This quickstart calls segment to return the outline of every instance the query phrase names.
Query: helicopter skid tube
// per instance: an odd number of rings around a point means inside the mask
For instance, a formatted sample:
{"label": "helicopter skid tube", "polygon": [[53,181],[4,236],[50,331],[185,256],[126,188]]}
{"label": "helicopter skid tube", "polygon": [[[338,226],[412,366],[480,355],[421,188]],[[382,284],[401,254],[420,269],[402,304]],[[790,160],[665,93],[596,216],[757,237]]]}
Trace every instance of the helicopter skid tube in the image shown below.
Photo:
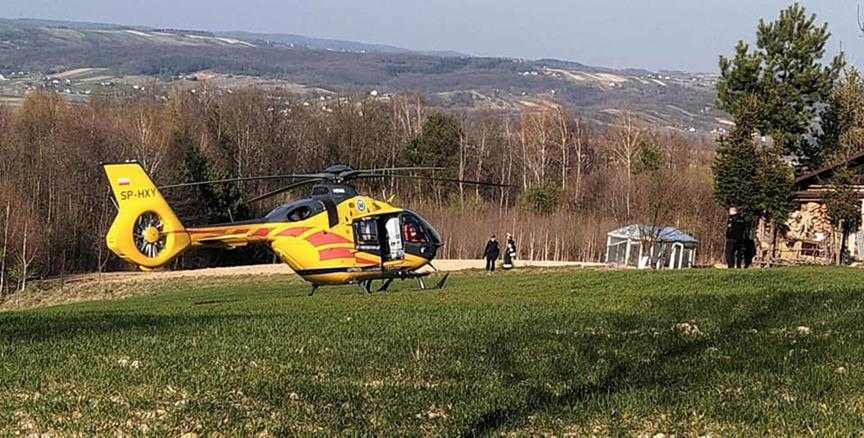
{"label": "helicopter skid tube", "polygon": [[432,285],[427,285],[424,279],[434,272],[419,272],[400,270],[369,270],[362,272],[351,272],[343,270],[339,271],[306,273],[301,274],[303,278],[312,284],[313,290],[325,285],[337,285],[354,284],[358,285],[367,293],[373,293],[372,281],[380,280],[382,284],[374,291],[383,292],[388,289],[393,280],[399,280],[418,279],[419,290],[430,290],[443,289],[450,274],[444,275]]}

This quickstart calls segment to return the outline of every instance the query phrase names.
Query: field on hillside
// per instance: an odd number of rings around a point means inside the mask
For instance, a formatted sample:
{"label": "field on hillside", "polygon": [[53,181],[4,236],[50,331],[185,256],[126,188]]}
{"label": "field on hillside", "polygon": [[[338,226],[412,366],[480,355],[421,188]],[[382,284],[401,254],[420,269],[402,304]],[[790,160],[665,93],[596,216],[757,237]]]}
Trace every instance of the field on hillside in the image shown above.
{"label": "field on hillside", "polygon": [[365,296],[353,287],[322,289],[313,298],[306,297],[307,287],[289,276],[198,280],[184,278],[152,284],[137,297],[0,313],[0,435],[18,432],[99,433],[223,433],[228,435],[322,433],[469,435],[495,433],[655,434],[847,434],[864,429],[864,319],[862,313],[864,272],[852,269],[804,268],[741,272],[710,270],[658,273],[576,270],[533,270],[487,276],[472,272],[453,274],[449,288],[439,292],[414,292],[407,282],[386,295]]}

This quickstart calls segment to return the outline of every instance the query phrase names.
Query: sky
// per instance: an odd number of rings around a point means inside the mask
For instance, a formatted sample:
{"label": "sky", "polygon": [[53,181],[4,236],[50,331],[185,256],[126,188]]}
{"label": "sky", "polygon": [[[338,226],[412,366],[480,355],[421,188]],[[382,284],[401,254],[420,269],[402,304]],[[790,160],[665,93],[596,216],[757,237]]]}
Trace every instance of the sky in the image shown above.
{"label": "sky", "polygon": [[[311,0],[0,0],[0,17],[56,19],[203,30],[245,31],[292,34],[386,44],[417,50],[451,50],[473,55],[527,58],[559,58],[596,66],[701,72],[716,72],[719,54],[731,54],[737,40],[753,40],[759,18],[773,19],[790,1],[779,0]],[[856,0],[803,0],[802,4],[821,21],[827,21],[833,36],[829,52],[834,53],[842,47],[851,63],[864,66],[864,44],[856,15]]]}

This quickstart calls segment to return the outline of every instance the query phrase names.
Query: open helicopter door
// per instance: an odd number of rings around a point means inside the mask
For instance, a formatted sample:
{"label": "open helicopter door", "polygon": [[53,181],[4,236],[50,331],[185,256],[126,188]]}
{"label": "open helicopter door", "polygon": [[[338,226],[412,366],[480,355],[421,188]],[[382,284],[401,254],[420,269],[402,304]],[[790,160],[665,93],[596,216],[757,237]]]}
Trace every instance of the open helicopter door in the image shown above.
{"label": "open helicopter door", "polygon": [[377,216],[364,218],[354,222],[355,245],[358,250],[361,251],[379,255],[383,262],[403,259],[405,255],[404,246],[401,233],[401,222],[398,215],[390,215],[386,216]]}
{"label": "open helicopter door", "polygon": [[386,218],[385,225],[387,260],[399,260],[404,259],[405,254],[401,232],[401,222],[398,216]]}

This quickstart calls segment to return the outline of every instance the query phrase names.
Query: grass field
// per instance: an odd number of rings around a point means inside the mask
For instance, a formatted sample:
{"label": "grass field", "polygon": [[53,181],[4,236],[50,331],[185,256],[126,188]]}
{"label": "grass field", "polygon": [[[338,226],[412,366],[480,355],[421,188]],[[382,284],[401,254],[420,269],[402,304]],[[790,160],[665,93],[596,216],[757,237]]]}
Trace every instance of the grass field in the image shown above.
{"label": "grass field", "polygon": [[864,272],[852,269],[804,268],[740,272],[709,270],[658,273],[573,270],[538,270],[489,276],[473,273],[453,274],[449,288],[440,292],[414,292],[407,282],[386,295],[364,296],[352,287],[325,289],[308,299],[306,287],[291,277],[198,280],[184,279],[154,285],[146,296],[0,314],[0,435],[18,432],[103,433],[293,434],[308,433],[463,435],[508,433],[643,434],[847,434],[864,429]]}

